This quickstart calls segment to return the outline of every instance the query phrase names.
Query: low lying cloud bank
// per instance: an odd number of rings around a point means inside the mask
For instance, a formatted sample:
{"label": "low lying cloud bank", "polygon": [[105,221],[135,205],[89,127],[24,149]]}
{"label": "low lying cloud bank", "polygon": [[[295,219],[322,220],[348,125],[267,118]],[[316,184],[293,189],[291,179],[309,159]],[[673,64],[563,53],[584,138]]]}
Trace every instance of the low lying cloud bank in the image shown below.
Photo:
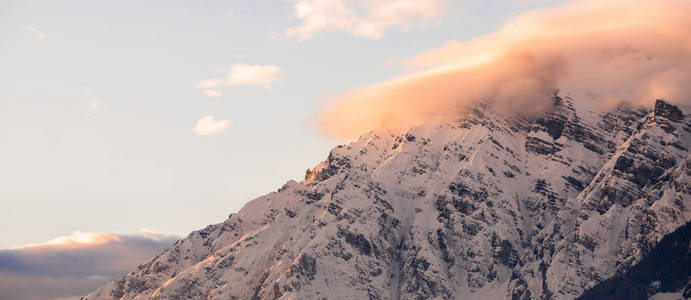
{"label": "low lying cloud bank", "polygon": [[0,250],[0,299],[28,300],[33,299],[76,299],[103,284],[118,278],[142,263],[146,262],[173,244],[177,237],[146,230],[142,230],[142,234],[124,235],[105,233],[90,233],[76,232],[71,235],[54,239],[45,243]]}
{"label": "low lying cloud bank", "polygon": [[411,66],[423,69],[414,73],[347,93],[326,105],[318,114],[319,127],[326,135],[342,139],[351,139],[364,132],[378,128],[405,129],[420,123],[429,117],[456,118],[468,103],[482,98],[495,99],[499,108],[514,112],[529,113],[539,111],[548,95],[558,89],[573,94],[577,100],[612,105],[624,101],[646,105],[655,98],[664,97],[678,104],[688,105],[691,101],[691,37],[691,0],[586,0],[559,7],[532,11],[515,18],[496,33],[463,42],[451,41],[444,46],[421,54],[409,60]]}

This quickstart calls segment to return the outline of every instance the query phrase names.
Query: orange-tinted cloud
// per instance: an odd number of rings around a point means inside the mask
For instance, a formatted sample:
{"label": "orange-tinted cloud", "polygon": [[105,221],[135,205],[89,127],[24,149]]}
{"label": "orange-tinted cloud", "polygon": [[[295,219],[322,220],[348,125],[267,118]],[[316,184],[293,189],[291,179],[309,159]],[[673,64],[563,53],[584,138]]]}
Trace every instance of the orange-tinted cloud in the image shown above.
{"label": "orange-tinted cloud", "polygon": [[382,127],[405,129],[432,117],[456,117],[469,102],[482,98],[494,98],[500,107],[512,111],[531,112],[539,109],[546,95],[558,89],[573,94],[577,101],[595,100],[599,103],[616,103],[623,101],[644,104],[657,97],[664,97],[673,102],[688,104],[691,98],[691,31],[691,0],[587,0],[559,7],[533,11],[517,17],[495,33],[464,42],[452,41],[440,48],[423,53],[411,59],[409,63],[421,71],[347,93],[331,102],[319,112],[318,119],[321,130],[328,135],[340,138],[352,138],[366,131]]}
{"label": "orange-tinted cloud", "polygon": [[25,249],[47,247],[57,247],[80,246],[100,244],[115,242],[120,242],[120,238],[116,234],[106,233],[99,233],[75,231],[71,235],[56,237],[44,243],[36,244],[30,244],[14,248],[15,249]]}

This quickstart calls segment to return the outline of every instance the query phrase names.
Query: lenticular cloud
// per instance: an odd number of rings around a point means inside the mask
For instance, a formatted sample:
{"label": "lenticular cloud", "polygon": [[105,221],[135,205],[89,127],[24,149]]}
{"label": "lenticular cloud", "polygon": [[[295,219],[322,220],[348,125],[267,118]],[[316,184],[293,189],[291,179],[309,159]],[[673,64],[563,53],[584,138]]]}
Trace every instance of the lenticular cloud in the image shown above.
{"label": "lenticular cloud", "polygon": [[509,22],[498,32],[464,42],[452,41],[440,48],[423,53],[409,60],[410,65],[421,69],[414,73],[349,92],[330,102],[318,114],[320,129],[329,136],[340,138],[351,138],[366,131],[378,128],[404,129],[419,123],[430,117],[456,117],[469,102],[482,98],[493,98],[501,109],[526,113],[538,111],[545,96],[558,89],[578,96],[576,100],[612,105],[624,101],[645,105],[654,98],[663,97],[678,104],[687,105],[691,102],[691,30],[691,0],[648,0],[632,1],[610,0],[587,0],[559,7],[528,12]]}

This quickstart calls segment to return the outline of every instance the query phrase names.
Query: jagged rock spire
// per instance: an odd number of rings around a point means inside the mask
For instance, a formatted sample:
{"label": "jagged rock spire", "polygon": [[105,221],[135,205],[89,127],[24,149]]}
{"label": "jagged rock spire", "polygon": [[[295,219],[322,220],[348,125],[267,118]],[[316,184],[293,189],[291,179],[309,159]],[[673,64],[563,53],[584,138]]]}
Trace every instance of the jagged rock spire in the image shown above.
{"label": "jagged rock spire", "polygon": [[679,122],[683,121],[684,117],[684,113],[676,106],[668,102],[663,98],[658,98],[655,102],[654,113],[655,117],[664,117],[672,121]]}

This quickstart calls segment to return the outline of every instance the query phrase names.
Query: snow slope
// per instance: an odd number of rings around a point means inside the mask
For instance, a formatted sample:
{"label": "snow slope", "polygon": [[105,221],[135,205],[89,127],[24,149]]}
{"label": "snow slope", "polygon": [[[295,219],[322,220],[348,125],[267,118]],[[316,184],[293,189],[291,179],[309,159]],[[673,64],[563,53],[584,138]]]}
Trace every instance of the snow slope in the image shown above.
{"label": "snow slope", "polygon": [[607,113],[579,106],[566,95],[553,95],[551,110],[535,118],[509,117],[494,111],[490,102],[478,102],[467,116],[451,123],[432,120],[401,135],[388,132],[369,132],[350,144],[333,148],[326,161],[307,172],[304,182],[290,181],[278,190],[254,200],[223,222],[192,233],[158,256],[117,281],[96,290],[82,299],[495,299],[571,299],[600,282],[633,266],[664,236],[691,220],[691,159],[687,150],[691,147],[691,117],[659,99],[653,113],[623,105]]}

